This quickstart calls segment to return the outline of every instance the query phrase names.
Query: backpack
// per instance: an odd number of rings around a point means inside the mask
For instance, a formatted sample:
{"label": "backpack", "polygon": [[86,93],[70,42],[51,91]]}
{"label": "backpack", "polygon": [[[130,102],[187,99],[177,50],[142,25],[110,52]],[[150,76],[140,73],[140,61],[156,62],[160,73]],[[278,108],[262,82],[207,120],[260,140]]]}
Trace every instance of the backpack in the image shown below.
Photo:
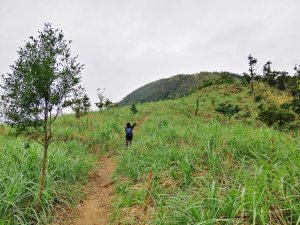
{"label": "backpack", "polygon": [[128,138],[129,138],[133,136],[132,129],[130,126],[129,128],[126,128],[125,130],[127,139]]}

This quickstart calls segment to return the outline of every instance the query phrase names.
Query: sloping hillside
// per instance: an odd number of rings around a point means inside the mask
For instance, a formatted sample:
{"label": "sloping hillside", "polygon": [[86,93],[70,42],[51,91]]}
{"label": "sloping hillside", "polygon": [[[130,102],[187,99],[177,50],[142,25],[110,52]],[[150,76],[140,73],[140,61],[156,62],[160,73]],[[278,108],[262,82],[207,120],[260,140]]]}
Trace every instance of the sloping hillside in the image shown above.
{"label": "sloping hillside", "polygon": [[137,89],[125,97],[120,103],[122,105],[137,103],[149,102],[162,100],[169,99],[174,99],[180,97],[185,96],[191,92],[191,91],[196,89],[200,86],[217,81],[217,83],[221,79],[235,79],[239,77],[238,75],[232,73],[226,72],[200,72],[200,73],[188,75],[184,75],[184,74],[173,76],[169,78],[163,79],[158,80],[145,85]]}
{"label": "sloping hillside", "polygon": [[[140,105],[138,115],[144,114],[146,119],[141,122],[132,147],[121,152],[120,161],[117,170],[118,179],[123,181],[117,185],[117,191],[115,216],[116,224],[245,224],[299,224],[300,220],[299,189],[299,141],[297,134],[281,132],[267,127],[257,120],[257,107],[261,104],[254,101],[248,87],[238,83],[230,84],[214,85],[201,89],[184,98]],[[217,106],[225,102],[240,106],[240,110],[234,117],[227,117],[216,111]],[[195,117],[196,100],[199,99],[199,112]],[[152,178],[149,186],[150,171],[152,171]],[[145,198],[149,192],[150,199]]]}
{"label": "sloping hillside", "polygon": [[[110,224],[256,224],[300,224],[299,176],[300,172],[299,153],[299,135],[297,131],[283,132],[268,127],[257,119],[257,108],[266,100],[254,101],[248,87],[240,82],[227,80],[220,84],[208,83],[188,96],[176,99],[141,104],[137,106],[138,112],[133,115],[128,106],[111,108],[103,111],[90,113],[78,119],[73,115],[66,115],[59,118],[55,125],[55,142],[51,145],[43,210],[44,214],[37,217],[34,211],[35,196],[38,190],[38,180],[41,161],[41,147],[34,143],[26,143],[24,138],[13,139],[3,127],[0,129],[2,145],[0,149],[0,224],[30,224],[36,221],[40,224],[46,224],[52,219],[51,212],[74,201],[83,183],[92,182],[96,179],[103,179],[104,174],[94,177],[90,170],[98,171],[102,167],[105,172],[106,163],[97,159],[109,151],[117,162],[112,182],[104,185],[97,185],[98,189],[112,188],[111,196],[106,199],[113,209],[106,210]],[[125,148],[124,127],[128,121],[137,123],[134,133],[133,145],[129,148]],[[239,107],[240,111],[230,117],[217,112],[216,108],[223,103],[230,103]],[[88,217],[101,220],[99,210],[89,211]],[[278,100],[273,92],[263,96]],[[199,99],[199,108],[197,116],[195,112],[197,99]],[[103,207],[102,202],[97,202],[92,207]],[[84,207],[84,201],[79,201],[80,210]],[[66,219],[74,219],[73,214],[69,214]],[[152,179],[148,178],[152,170]]]}

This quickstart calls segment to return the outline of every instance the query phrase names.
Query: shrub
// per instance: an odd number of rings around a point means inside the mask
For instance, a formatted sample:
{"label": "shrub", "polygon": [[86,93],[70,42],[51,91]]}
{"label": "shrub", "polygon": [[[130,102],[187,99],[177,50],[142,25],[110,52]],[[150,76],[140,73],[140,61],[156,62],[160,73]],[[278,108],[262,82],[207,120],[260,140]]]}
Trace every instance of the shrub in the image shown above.
{"label": "shrub", "polygon": [[227,74],[222,74],[221,77],[222,78],[218,80],[217,79],[216,84],[221,83],[221,84],[225,83],[229,84],[233,84],[235,80],[233,76],[230,74],[231,75]]}
{"label": "shrub", "polygon": [[261,95],[259,95],[255,97],[255,102],[259,102],[263,100],[261,99],[263,99]]}
{"label": "shrub", "polygon": [[257,106],[258,111],[259,110],[263,110],[264,109],[264,105],[262,104],[261,104]]}
{"label": "shrub", "polygon": [[280,107],[280,108],[288,110],[289,108],[290,110],[291,104],[289,103],[283,103],[285,104],[281,104]]}
{"label": "shrub", "polygon": [[300,114],[300,100],[296,99],[294,99],[291,104],[291,106],[294,112],[298,114],[299,116]]}
{"label": "shrub", "polygon": [[245,118],[244,119],[252,117],[251,116],[251,111],[250,110],[246,110],[245,113],[241,114],[241,118]]}
{"label": "shrub", "polygon": [[221,105],[220,103],[216,109],[215,109],[216,111],[221,113],[225,115],[225,116],[232,117],[232,116],[240,111],[240,109],[238,105],[234,105],[230,103],[221,103]]}
{"label": "shrub", "polygon": [[280,127],[278,128],[283,128],[284,126],[288,126],[288,125],[296,120],[296,115],[295,113],[285,109],[274,107],[276,106],[272,106],[267,109],[263,110],[259,112],[258,119],[269,126],[270,126],[274,125]]}
{"label": "shrub", "polygon": [[131,112],[134,114],[136,114],[138,111],[135,103],[133,103],[130,108]]}

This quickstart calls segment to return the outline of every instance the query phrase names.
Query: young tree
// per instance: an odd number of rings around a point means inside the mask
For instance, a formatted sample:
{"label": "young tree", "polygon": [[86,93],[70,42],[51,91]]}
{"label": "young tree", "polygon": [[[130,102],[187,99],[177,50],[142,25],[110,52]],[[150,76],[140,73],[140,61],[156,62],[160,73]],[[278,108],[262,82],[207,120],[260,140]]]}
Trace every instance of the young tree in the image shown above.
{"label": "young tree", "polygon": [[137,113],[138,111],[135,103],[133,103],[130,108],[130,109],[133,114],[133,115]]}
{"label": "young tree", "polygon": [[275,73],[271,70],[271,66],[272,62],[268,61],[263,67],[263,81],[267,82],[270,86],[275,86],[276,84],[276,73]]}
{"label": "young tree", "polygon": [[253,93],[253,94],[255,98],[254,87],[254,79],[256,75],[255,72],[255,67],[257,63],[257,59],[253,57],[252,57],[251,53],[248,57],[249,69],[251,80],[251,89]]}
{"label": "young tree", "polygon": [[75,112],[75,116],[78,120],[81,117],[84,111],[84,102],[83,104],[84,96],[84,89],[82,88],[80,89],[74,93],[74,99],[71,106],[72,110]]}
{"label": "young tree", "polygon": [[72,41],[65,41],[63,31],[52,28],[51,24],[48,23],[44,25],[43,30],[39,32],[37,38],[31,37],[24,47],[19,49],[18,53],[19,57],[15,63],[11,68],[12,72],[2,76],[3,80],[1,100],[1,111],[4,122],[15,128],[18,133],[24,132],[32,137],[32,138],[43,146],[43,160],[38,198],[35,210],[39,212],[43,195],[46,172],[46,167],[48,148],[53,139],[52,130],[52,125],[65,106],[70,106],[74,92],[78,88],[80,80],[80,74],[84,66],[76,62],[77,57],[71,57],[70,49],[68,46]]}
{"label": "young tree", "polygon": [[99,87],[97,90],[97,95],[99,100],[100,101],[94,104],[100,109],[98,110],[102,110],[105,106],[105,102],[106,96],[105,98],[104,93],[105,89],[101,90]]}
{"label": "young tree", "polygon": [[90,110],[91,106],[90,100],[88,96],[86,95],[88,94],[84,94],[83,99],[82,97],[83,111],[85,115],[89,110]]}
{"label": "young tree", "polygon": [[242,79],[243,83],[248,85],[249,84],[251,83],[251,78],[247,73],[243,73],[242,75]]}
{"label": "young tree", "polygon": [[104,106],[105,104],[105,108],[107,108],[112,105],[112,102],[108,99],[110,98],[106,98],[105,101]]}
{"label": "young tree", "polygon": [[277,83],[277,88],[280,90],[285,90],[287,87],[287,83],[289,82],[287,82],[289,79],[288,72],[282,71],[277,71],[277,75],[276,79]]}
{"label": "young tree", "polygon": [[295,83],[294,91],[296,96],[297,96],[297,99],[300,100],[300,65],[295,65],[294,69],[295,71],[295,73],[294,78],[296,82]]}

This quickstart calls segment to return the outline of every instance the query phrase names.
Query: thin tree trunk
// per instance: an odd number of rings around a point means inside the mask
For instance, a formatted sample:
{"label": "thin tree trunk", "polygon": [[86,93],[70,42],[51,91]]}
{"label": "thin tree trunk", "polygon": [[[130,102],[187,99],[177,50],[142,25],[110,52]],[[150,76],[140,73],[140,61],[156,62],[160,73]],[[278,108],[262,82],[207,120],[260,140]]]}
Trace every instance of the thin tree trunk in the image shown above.
{"label": "thin tree trunk", "polygon": [[256,96],[255,97],[254,83],[254,78],[251,82],[251,88],[254,100],[255,102],[255,98]]}
{"label": "thin tree trunk", "polygon": [[[44,129],[44,141],[43,148],[44,146],[43,157],[43,163],[42,170],[41,174],[40,187],[37,204],[35,209],[37,213],[40,211],[41,207],[42,200],[43,196],[45,180],[46,175],[47,157],[48,148],[49,144],[48,129],[48,105],[46,102],[46,108],[44,116],[44,124],[45,122]],[[51,121],[50,122],[51,124]],[[50,133],[51,135],[51,132]]]}
{"label": "thin tree trunk", "polygon": [[195,115],[196,117],[198,113],[199,102],[199,99],[197,98],[196,108]]}
{"label": "thin tree trunk", "polygon": [[36,210],[37,214],[39,212],[41,208],[41,204],[43,196],[44,188],[46,173],[47,160],[48,144],[48,139],[46,139],[44,147],[44,152],[43,163],[41,177],[40,184],[40,188],[39,192],[38,199],[35,210]]}

